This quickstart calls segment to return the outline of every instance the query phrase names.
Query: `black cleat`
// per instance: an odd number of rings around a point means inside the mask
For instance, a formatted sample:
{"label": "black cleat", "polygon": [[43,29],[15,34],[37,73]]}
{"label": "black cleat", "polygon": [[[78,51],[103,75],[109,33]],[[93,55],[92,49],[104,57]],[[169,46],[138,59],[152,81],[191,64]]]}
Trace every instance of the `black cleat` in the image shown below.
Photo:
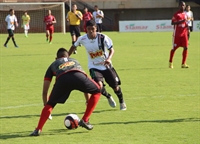
{"label": "black cleat", "polygon": [[29,136],[39,136],[41,132],[41,130],[39,130],[35,129]]}
{"label": "black cleat", "polygon": [[80,120],[79,125],[80,126],[86,128],[88,130],[92,130],[93,128],[93,126],[88,122],[84,122],[84,120]]}

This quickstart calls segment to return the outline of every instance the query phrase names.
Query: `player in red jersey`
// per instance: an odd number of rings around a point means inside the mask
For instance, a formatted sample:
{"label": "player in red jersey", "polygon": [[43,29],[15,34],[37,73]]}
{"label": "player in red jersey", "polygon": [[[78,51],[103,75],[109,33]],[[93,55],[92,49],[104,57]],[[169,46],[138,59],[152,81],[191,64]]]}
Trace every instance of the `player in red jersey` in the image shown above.
{"label": "player in red jersey", "polygon": [[89,10],[88,9],[86,6],[84,9],[83,19],[84,23],[84,31],[87,33],[86,25],[87,21],[91,20],[92,18],[93,20],[93,17],[91,13],[87,11]]}
{"label": "player in red jersey", "polygon": [[181,1],[179,4],[179,10],[174,14],[172,19],[171,24],[174,25],[173,42],[173,47],[170,52],[169,67],[169,68],[173,68],[173,60],[174,54],[177,48],[182,47],[183,47],[182,59],[182,63],[181,67],[184,68],[188,68],[190,67],[186,64],[186,60],[188,53],[188,26],[187,22],[188,20],[187,15],[184,11],[186,6],[185,2]]}
{"label": "player in red jersey", "polygon": [[44,18],[44,22],[46,25],[46,41],[50,43],[51,45],[52,40],[52,36],[54,32],[54,25],[52,25],[56,23],[56,21],[55,17],[51,14],[51,10],[48,10],[48,16],[47,14]]}

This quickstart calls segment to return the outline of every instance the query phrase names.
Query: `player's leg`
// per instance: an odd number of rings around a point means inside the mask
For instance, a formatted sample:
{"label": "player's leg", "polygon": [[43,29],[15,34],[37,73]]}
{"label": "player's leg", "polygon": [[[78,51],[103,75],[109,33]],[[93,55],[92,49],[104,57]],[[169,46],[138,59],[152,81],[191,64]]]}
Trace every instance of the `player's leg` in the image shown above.
{"label": "player's leg", "polygon": [[173,68],[173,58],[176,50],[180,45],[180,38],[176,36],[173,36],[172,45],[172,49],[170,51],[169,66],[169,68]]}
{"label": "player's leg", "polygon": [[25,37],[28,37],[29,24],[25,24],[24,27],[24,31]]}
{"label": "player's leg", "polygon": [[46,40],[48,43],[49,39],[49,33],[50,33],[48,28],[47,30],[46,28]]}
{"label": "player's leg", "polygon": [[108,102],[111,107],[116,107],[116,103],[111,95],[106,91],[105,86],[103,82],[104,77],[103,76],[102,71],[95,69],[90,69],[89,72],[90,70],[90,74],[93,80],[99,85],[101,90],[101,94],[107,98]]}
{"label": "player's leg", "polygon": [[5,43],[4,42],[4,47],[7,47],[7,44],[12,36],[12,32],[11,29],[7,29],[8,35],[8,36]]}
{"label": "player's leg", "polygon": [[99,27],[99,31],[101,34],[102,30],[102,24],[100,22]]}
{"label": "player's leg", "polygon": [[120,105],[120,110],[126,110],[127,108],[127,107],[124,101],[123,94],[119,85],[120,83],[121,85],[120,79],[118,75],[114,69],[115,68],[108,68],[110,69],[106,69],[103,74],[103,75],[105,79],[105,80],[114,91],[118,98]]}
{"label": "player's leg", "polygon": [[15,31],[11,30],[11,35],[10,35],[12,38],[13,43],[16,48],[18,48],[18,47],[15,40],[14,36],[14,32]]}
{"label": "player's leg", "polygon": [[49,42],[51,45],[53,36],[54,31],[54,27],[52,27],[49,29],[50,37]]}
{"label": "player's leg", "polygon": [[86,108],[85,112],[80,122],[79,121],[79,125],[89,130],[90,130],[94,127],[89,123],[89,119],[97,104],[99,100],[101,94],[100,92],[100,88],[96,82],[90,78],[85,74],[81,72],[74,72],[76,73],[71,73],[74,83],[73,81],[71,84],[76,86],[74,88],[81,91],[85,93],[90,93],[91,95]]}
{"label": "player's leg", "polygon": [[181,46],[183,47],[182,58],[182,63],[181,67],[184,68],[188,68],[190,67],[186,64],[186,60],[188,55],[188,40],[187,35],[186,35],[182,37],[181,40]]}

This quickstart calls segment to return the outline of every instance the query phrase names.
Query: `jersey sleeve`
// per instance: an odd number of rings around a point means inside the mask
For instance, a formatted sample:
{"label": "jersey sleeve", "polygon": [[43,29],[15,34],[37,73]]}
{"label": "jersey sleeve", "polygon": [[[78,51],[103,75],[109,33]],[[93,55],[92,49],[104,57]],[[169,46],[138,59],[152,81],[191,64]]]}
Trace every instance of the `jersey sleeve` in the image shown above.
{"label": "jersey sleeve", "polygon": [[178,21],[177,20],[177,18],[176,14],[174,14],[171,21],[174,22]]}
{"label": "jersey sleeve", "polygon": [[104,15],[103,11],[101,11],[100,9],[100,13],[103,17]]}
{"label": "jersey sleeve", "polygon": [[80,36],[74,44],[75,47],[77,47],[81,44],[81,40],[82,36]]}
{"label": "jersey sleeve", "polygon": [[8,22],[8,16],[6,16],[5,21],[6,22]]}
{"label": "jersey sleeve", "polygon": [[113,47],[113,43],[111,39],[107,36],[105,35],[104,41],[104,45],[108,50],[112,48]]}
{"label": "jersey sleeve", "polygon": [[17,17],[15,15],[14,20],[14,22],[17,22]]}
{"label": "jersey sleeve", "polygon": [[50,65],[46,72],[44,77],[44,81],[45,80],[51,81],[54,75],[53,70],[52,72],[51,67]]}
{"label": "jersey sleeve", "polygon": [[56,21],[56,19],[54,15],[52,21]]}

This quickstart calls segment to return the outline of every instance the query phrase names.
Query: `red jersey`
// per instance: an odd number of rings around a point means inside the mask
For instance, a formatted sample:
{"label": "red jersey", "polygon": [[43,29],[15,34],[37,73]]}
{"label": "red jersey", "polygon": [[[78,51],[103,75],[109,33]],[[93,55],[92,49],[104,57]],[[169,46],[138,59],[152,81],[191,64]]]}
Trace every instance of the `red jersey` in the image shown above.
{"label": "red jersey", "polygon": [[84,23],[85,23],[90,20],[92,19],[92,14],[89,12],[83,14],[83,19]]}
{"label": "red jersey", "polygon": [[[179,24],[175,24],[174,27],[174,36],[182,36],[187,35],[188,31],[188,25],[186,21],[183,22]],[[186,13],[181,11],[177,11],[173,16],[172,21],[173,22],[181,21],[182,20],[187,19],[187,15]]]}
{"label": "red jersey", "polygon": [[44,21],[46,24],[46,28],[54,27],[53,26],[52,20],[53,21],[55,21],[56,20],[54,16],[52,15],[48,15],[44,17]]}

